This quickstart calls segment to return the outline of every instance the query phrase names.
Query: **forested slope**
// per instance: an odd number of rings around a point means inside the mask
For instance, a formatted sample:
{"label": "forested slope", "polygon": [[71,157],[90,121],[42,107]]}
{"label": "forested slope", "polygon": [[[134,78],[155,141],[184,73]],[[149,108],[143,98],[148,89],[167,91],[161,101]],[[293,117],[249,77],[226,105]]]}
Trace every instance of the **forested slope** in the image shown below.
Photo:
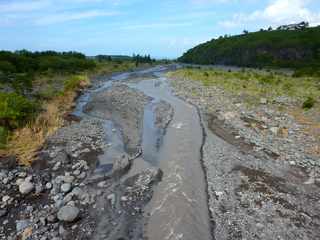
{"label": "forested slope", "polygon": [[272,31],[262,30],[258,32],[246,33],[242,35],[221,37],[218,39],[214,39],[203,44],[201,44],[186,52],[183,56],[178,60],[185,63],[204,64],[217,64],[232,65],[250,67],[267,67],[265,66],[276,67],[303,68],[307,67],[320,68],[320,27],[318,27],[295,30],[276,30]]}

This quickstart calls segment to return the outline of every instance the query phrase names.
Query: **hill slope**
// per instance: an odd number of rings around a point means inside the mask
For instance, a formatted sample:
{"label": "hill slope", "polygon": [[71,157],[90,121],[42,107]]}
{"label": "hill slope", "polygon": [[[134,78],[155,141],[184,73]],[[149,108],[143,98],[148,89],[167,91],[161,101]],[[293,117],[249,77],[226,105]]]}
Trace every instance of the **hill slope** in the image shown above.
{"label": "hill slope", "polygon": [[199,45],[191,49],[178,59],[182,62],[198,64],[217,64],[232,65],[254,67],[266,67],[264,66],[297,68],[304,67],[320,67],[320,26],[312,28],[308,28],[301,30],[286,30],[264,31],[257,32],[241,35],[216,39],[210,41]]}

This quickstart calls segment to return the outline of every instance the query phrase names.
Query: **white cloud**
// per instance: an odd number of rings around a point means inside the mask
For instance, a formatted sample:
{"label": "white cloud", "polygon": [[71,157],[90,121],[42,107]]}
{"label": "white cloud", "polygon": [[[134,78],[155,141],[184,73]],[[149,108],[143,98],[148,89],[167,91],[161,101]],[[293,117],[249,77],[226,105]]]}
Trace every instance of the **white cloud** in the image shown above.
{"label": "white cloud", "polygon": [[[11,26],[24,24],[43,25],[47,25],[71,21],[107,16],[113,16],[118,14],[118,12],[112,10],[114,5],[121,0],[28,0],[13,0],[3,3],[0,2],[0,22],[1,26]],[[99,3],[103,3],[103,8],[98,8],[102,5]],[[109,10],[102,10],[107,8]]]}
{"label": "white cloud", "polygon": [[113,16],[119,14],[116,12],[108,12],[96,10],[90,10],[92,11],[75,12],[67,13],[69,12],[62,13],[52,14],[41,17],[35,20],[35,24],[38,25],[47,25],[64,22],[77,20],[93,18],[105,16]]}
{"label": "white cloud", "polygon": [[38,0],[34,0],[32,1],[12,1],[8,3],[1,3],[0,6],[0,13],[10,13],[29,12],[39,10],[40,10],[47,7],[51,4],[51,2],[47,0],[41,0],[43,1]]}
{"label": "white cloud", "polygon": [[284,24],[293,23],[301,21],[308,21],[312,25],[316,25],[320,24],[320,12],[314,12],[307,7],[310,1],[306,0],[274,0],[262,10],[258,10],[248,14],[242,13],[236,14],[231,18],[233,19],[220,22],[221,25],[225,27],[235,27],[244,26],[251,23],[257,23],[261,22],[265,25],[277,25]]}

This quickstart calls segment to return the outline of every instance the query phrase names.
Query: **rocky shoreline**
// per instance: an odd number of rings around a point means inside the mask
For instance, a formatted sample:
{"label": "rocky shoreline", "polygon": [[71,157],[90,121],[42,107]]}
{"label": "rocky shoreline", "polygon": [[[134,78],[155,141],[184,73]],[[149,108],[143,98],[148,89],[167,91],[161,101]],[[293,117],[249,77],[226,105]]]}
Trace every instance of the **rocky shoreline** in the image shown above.
{"label": "rocky shoreline", "polygon": [[174,78],[171,82],[177,96],[198,107],[202,116],[207,135],[203,149],[203,157],[208,183],[209,205],[214,223],[214,235],[216,239],[316,239],[319,234],[319,219],[316,214],[320,212],[319,205],[320,198],[319,189],[320,185],[319,170],[320,162],[318,157],[306,153],[306,146],[311,146],[317,144],[312,137],[301,131],[301,127],[291,116],[276,111],[263,101],[256,109],[248,109],[240,99],[214,87],[204,87],[200,83],[185,79]]}

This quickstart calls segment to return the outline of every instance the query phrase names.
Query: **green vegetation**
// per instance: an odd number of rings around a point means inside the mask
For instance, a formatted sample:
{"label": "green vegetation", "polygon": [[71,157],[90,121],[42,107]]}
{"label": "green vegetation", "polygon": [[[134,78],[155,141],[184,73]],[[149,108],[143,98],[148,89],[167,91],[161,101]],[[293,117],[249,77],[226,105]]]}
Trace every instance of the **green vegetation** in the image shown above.
{"label": "green vegetation", "polygon": [[182,69],[170,74],[175,77],[197,81],[199,81],[206,86],[216,86],[234,95],[242,96],[248,103],[253,104],[259,103],[261,98],[265,98],[272,102],[280,96],[286,96],[296,100],[302,104],[304,108],[313,108],[320,97],[320,79],[311,77],[293,77],[286,74],[255,70],[229,71],[218,69],[206,70],[189,68],[187,69]]}
{"label": "green vegetation", "polygon": [[13,155],[17,156],[21,163],[27,165],[34,159],[35,153],[39,147],[43,145],[47,137],[54,133],[57,129],[63,125],[65,116],[72,108],[78,91],[90,85],[90,76],[95,75],[108,75],[115,72],[128,71],[138,66],[150,65],[149,56],[145,57],[134,58],[123,56],[106,56],[102,55],[89,58],[80,53],[74,52],[66,52],[60,53],[51,51],[41,52],[31,52],[23,50],[15,52],[0,51],[0,155]]}
{"label": "green vegetation", "polygon": [[267,31],[263,30],[258,32],[246,33],[242,35],[221,37],[197,46],[185,53],[179,60],[184,63],[201,64],[215,64],[232,65],[248,67],[272,67],[291,68],[298,69],[297,76],[314,74],[319,76],[320,62],[320,27],[306,28],[295,30],[271,30]]}
{"label": "green vegetation", "polygon": [[[2,135],[8,130],[12,130],[20,127],[31,120],[41,108],[39,102],[42,100],[49,100],[63,92],[64,88],[67,90],[76,90],[80,82],[84,80],[77,75],[73,76],[84,71],[91,71],[96,68],[97,64],[94,60],[87,59],[83,54],[75,52],[69,52],[59,53],[51,51],[41,52],[31,52],[24,50],[16,52],[0,51],[0,126]],[[5,138],[1,137],[2,141]]]}
{"label": "green vegetation", "polygon": [[312,97],[308,97],[308,98],[303,104],[303,108],[305,109],[309,109],[313,108],[316,102],[316,100]]}
{"label": "green vegetation", "polygon": [[6,128],[0,126],[0,149],[6,148],[5,147],[7,143],[8,131]]}
{"label": "green vegetation", "polygon": [[36,104],[24,97],[15,93],[0,93],[0,126],[10,129],[13,129],[19,127],[23,122],[24,121],[29,119],[34,115],[36,108]]}

